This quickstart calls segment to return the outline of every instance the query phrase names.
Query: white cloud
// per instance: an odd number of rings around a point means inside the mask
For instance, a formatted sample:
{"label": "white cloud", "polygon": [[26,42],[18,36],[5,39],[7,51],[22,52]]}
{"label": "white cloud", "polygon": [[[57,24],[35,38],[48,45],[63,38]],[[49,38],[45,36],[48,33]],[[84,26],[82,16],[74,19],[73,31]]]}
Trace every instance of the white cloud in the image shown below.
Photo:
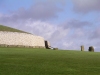
{"label": "white cloud", "polygon": [[51,36],[56,30],[57,26],[44,22],[40,21],[32,21],[34,22],[28,21],[25,25],[27,28],[32,29],[28,31],[30,32],[34,34],[34,33],[38,35],[40,35],[44,37],[46,37],[46,39],[49,39]]}
{"label": "white cloud", "polygon": [[72,46],[73,42],[68,42],[70,43],[65,42],[64,41],[63,46],[67,48]]}
{"label": "white cloud", "polygon": [[[30,23],[30,20],[29,22],[25,24],[25,25],[29,32],[30,32],[34,34],[34,33],[41,36],[45,38],[45,39],[50,41],[52,46],[56,46],[57,47],[60,42],[61,44],[61,39],[62,41],[65,37],[66,38],[67,35],[69,31],[69,29],[64,29],[63,27],[52,24],[48,23],[49,22],[35,21]],[[58,47],[61,48],[61,46]]]}
{"label": "white cloud", "polygon": [[52,2],[54,3],[50,2],[50,3],[47,1],[43,2],[38,2],[33,5],[29,8],[27,8],[29,9],[21,8],[20,9],[16,11],[11,13],[10,16],[10,17],[7,15],[3,16],[1,19],[1,20],[5,19],[3,20],[7,19],[7,21],[13,20],[14,21],[21,20],[25,20],[30,18],[34,20],[47,20],[51,19],[56,18],[59,16],[56,14],[63,11],[63,8],[58,7],[56,4],[57,3]]}

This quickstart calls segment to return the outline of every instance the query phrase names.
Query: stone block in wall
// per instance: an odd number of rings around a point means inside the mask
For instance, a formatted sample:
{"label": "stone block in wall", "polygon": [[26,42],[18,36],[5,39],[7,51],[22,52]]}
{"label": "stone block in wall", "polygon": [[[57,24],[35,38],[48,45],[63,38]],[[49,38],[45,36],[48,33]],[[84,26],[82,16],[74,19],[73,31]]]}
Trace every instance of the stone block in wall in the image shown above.
{"label": "stone block in wall", "polygon": [[24,45],[22,45],[22,48],[24,48]]}
{"label": "stone block in wall", "polygon": [[35,48],[38,48],[38,46],[35,46]]}
{"label": "stone block in wall", "polygon": [[10,47],[15,47],[15,45],[10,45]]}
{"label": "stone block in wall", "polygon": [[32,48],[30,45],[29,48]]}
{"label": "stone block in wall", "polygon": [[9,47],[16,47],[13,45],[9,45]]}
{"label": "stone block in wall", "polygon": [[0,47],[5,47],[5,44],[0,44]]}
{"label": "stone block in wall", "polygon": [[33,46],[29,46],[29,48],[33,48]]}
{"label": "stone block in wall", "polygon": [[38,45],[37,48],[40,48]]}
{"label": "stone block in wall", "polygon": [[40,46],[38,46],[38,48],[43,48]]}
{"label": "stone block in wall", "polygon": [[29,48],[29,46],[25,46],[25,48]]}
{"label": "stone block in wall", "polygon": [[39,47],[42,48],[42,46]]}
{"label": "stone block in wall", "polygon": [[23,45],[17,45],[17,47],[21,48],[25,48],[24,47]]}
{"label": "stone block in wall", "polygon": [[15,47],[18,47],[18,45],[15,45]]}
{"label": "stone block in wall", "polygon": [[17,47],[17,45],[14,45],[14,47]]}
{"label": "stone block in wall", "polygon": [[32,48],[35,48],[33,45]]}
{"label": "stone block in wall", "polygon": [[17,47],[20,47],[20,45],[17,45]]}
{"label": "stone block in wall", "polygon": [[5,47],[7,47],[9,46],[5,44],[4,48]]}

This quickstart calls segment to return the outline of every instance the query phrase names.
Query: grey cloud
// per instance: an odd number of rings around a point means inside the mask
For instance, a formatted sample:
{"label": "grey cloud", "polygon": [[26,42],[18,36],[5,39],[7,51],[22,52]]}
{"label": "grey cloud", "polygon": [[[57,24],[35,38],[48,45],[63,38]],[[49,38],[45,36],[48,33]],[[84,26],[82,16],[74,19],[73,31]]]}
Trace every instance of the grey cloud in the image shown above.
{"label": "grey cloud", "polygon": [[33,5],[28,9],[21,8],[15,12],[11,13],[8,17],[8,15],[6,15],[0,18],[0,21],[4,21],[6,22],[9,21],[7,22],[11,21],[24,20],[30,19],[37,20],[46,20],[56,18],[59,16],[56,14],[63,11],[63,9],[58,7],[55,3],[51,2],[50,3],[48,2],[38,2]]}
{"label": "grey cloud", "polygon": [[95,39],[93,40],[99,39],[100,41],[100,28],[99,30],[100,26],[98,27],[93,31],[92,30],[90,37],[89,35],[89,39],[93,39],[91,40]]}
{"label": "grey cloud", "polygon": [[74,19],[72,20],[71,20],[67,22],[66,21],[63,25],[64,28],[75,28],[73,29],[78,28],[82,28],[92,26],[93,24],[87,21],[82,21]]}
{"label": "grey cloud", "polygon": [[86,13],[92,11],[100,11],[100,0],[72,0],[74,5],[74,8],[73,8],[75,12],[79,12]]}
{"label": "grey cloud", "polygon": [[[44,0],[42,1],[53,2],[53,3],[56,2],[54,3],[60,2],[58,3],[66,4],[67,0]],[[40,2],[40,0],[35,0],[38,2]]]}

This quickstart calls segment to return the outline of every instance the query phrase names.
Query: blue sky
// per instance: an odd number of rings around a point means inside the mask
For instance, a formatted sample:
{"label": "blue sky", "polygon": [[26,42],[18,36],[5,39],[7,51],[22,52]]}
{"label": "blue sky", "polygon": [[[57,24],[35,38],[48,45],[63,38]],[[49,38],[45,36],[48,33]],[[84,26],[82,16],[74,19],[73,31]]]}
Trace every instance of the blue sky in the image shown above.
{"label": "blue sky", "polygon": [[51,44],[51,46],[60,48],[61,49],[69,50],[67,49],[74,50],[80,50],[80,46],[83,45],[85,46],[85,50],[88,51],[88,47],[90,46],[94,46],[96,52],[100,50],[99,43],[100,45],[100,0],[0,0],[0,24],[12,27],[26,31],[32,33],[32,34],[41,36],[45,38],[45,40],[49,40]]}

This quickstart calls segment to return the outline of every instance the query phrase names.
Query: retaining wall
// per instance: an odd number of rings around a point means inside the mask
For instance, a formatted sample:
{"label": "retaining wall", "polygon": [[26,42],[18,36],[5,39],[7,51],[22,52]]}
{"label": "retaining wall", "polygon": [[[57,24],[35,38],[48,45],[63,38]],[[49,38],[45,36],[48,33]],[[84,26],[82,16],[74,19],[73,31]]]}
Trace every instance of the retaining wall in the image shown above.
{"label": "retaining wall", "polygon": [[37,36],[30,34],[26,33],[12,32],[0,31],[0,45],[14,46],[18,46],[29,47],[34,47],[32,48],[37,47],[41,47],[45,48],[44,38],[39,36]]}

